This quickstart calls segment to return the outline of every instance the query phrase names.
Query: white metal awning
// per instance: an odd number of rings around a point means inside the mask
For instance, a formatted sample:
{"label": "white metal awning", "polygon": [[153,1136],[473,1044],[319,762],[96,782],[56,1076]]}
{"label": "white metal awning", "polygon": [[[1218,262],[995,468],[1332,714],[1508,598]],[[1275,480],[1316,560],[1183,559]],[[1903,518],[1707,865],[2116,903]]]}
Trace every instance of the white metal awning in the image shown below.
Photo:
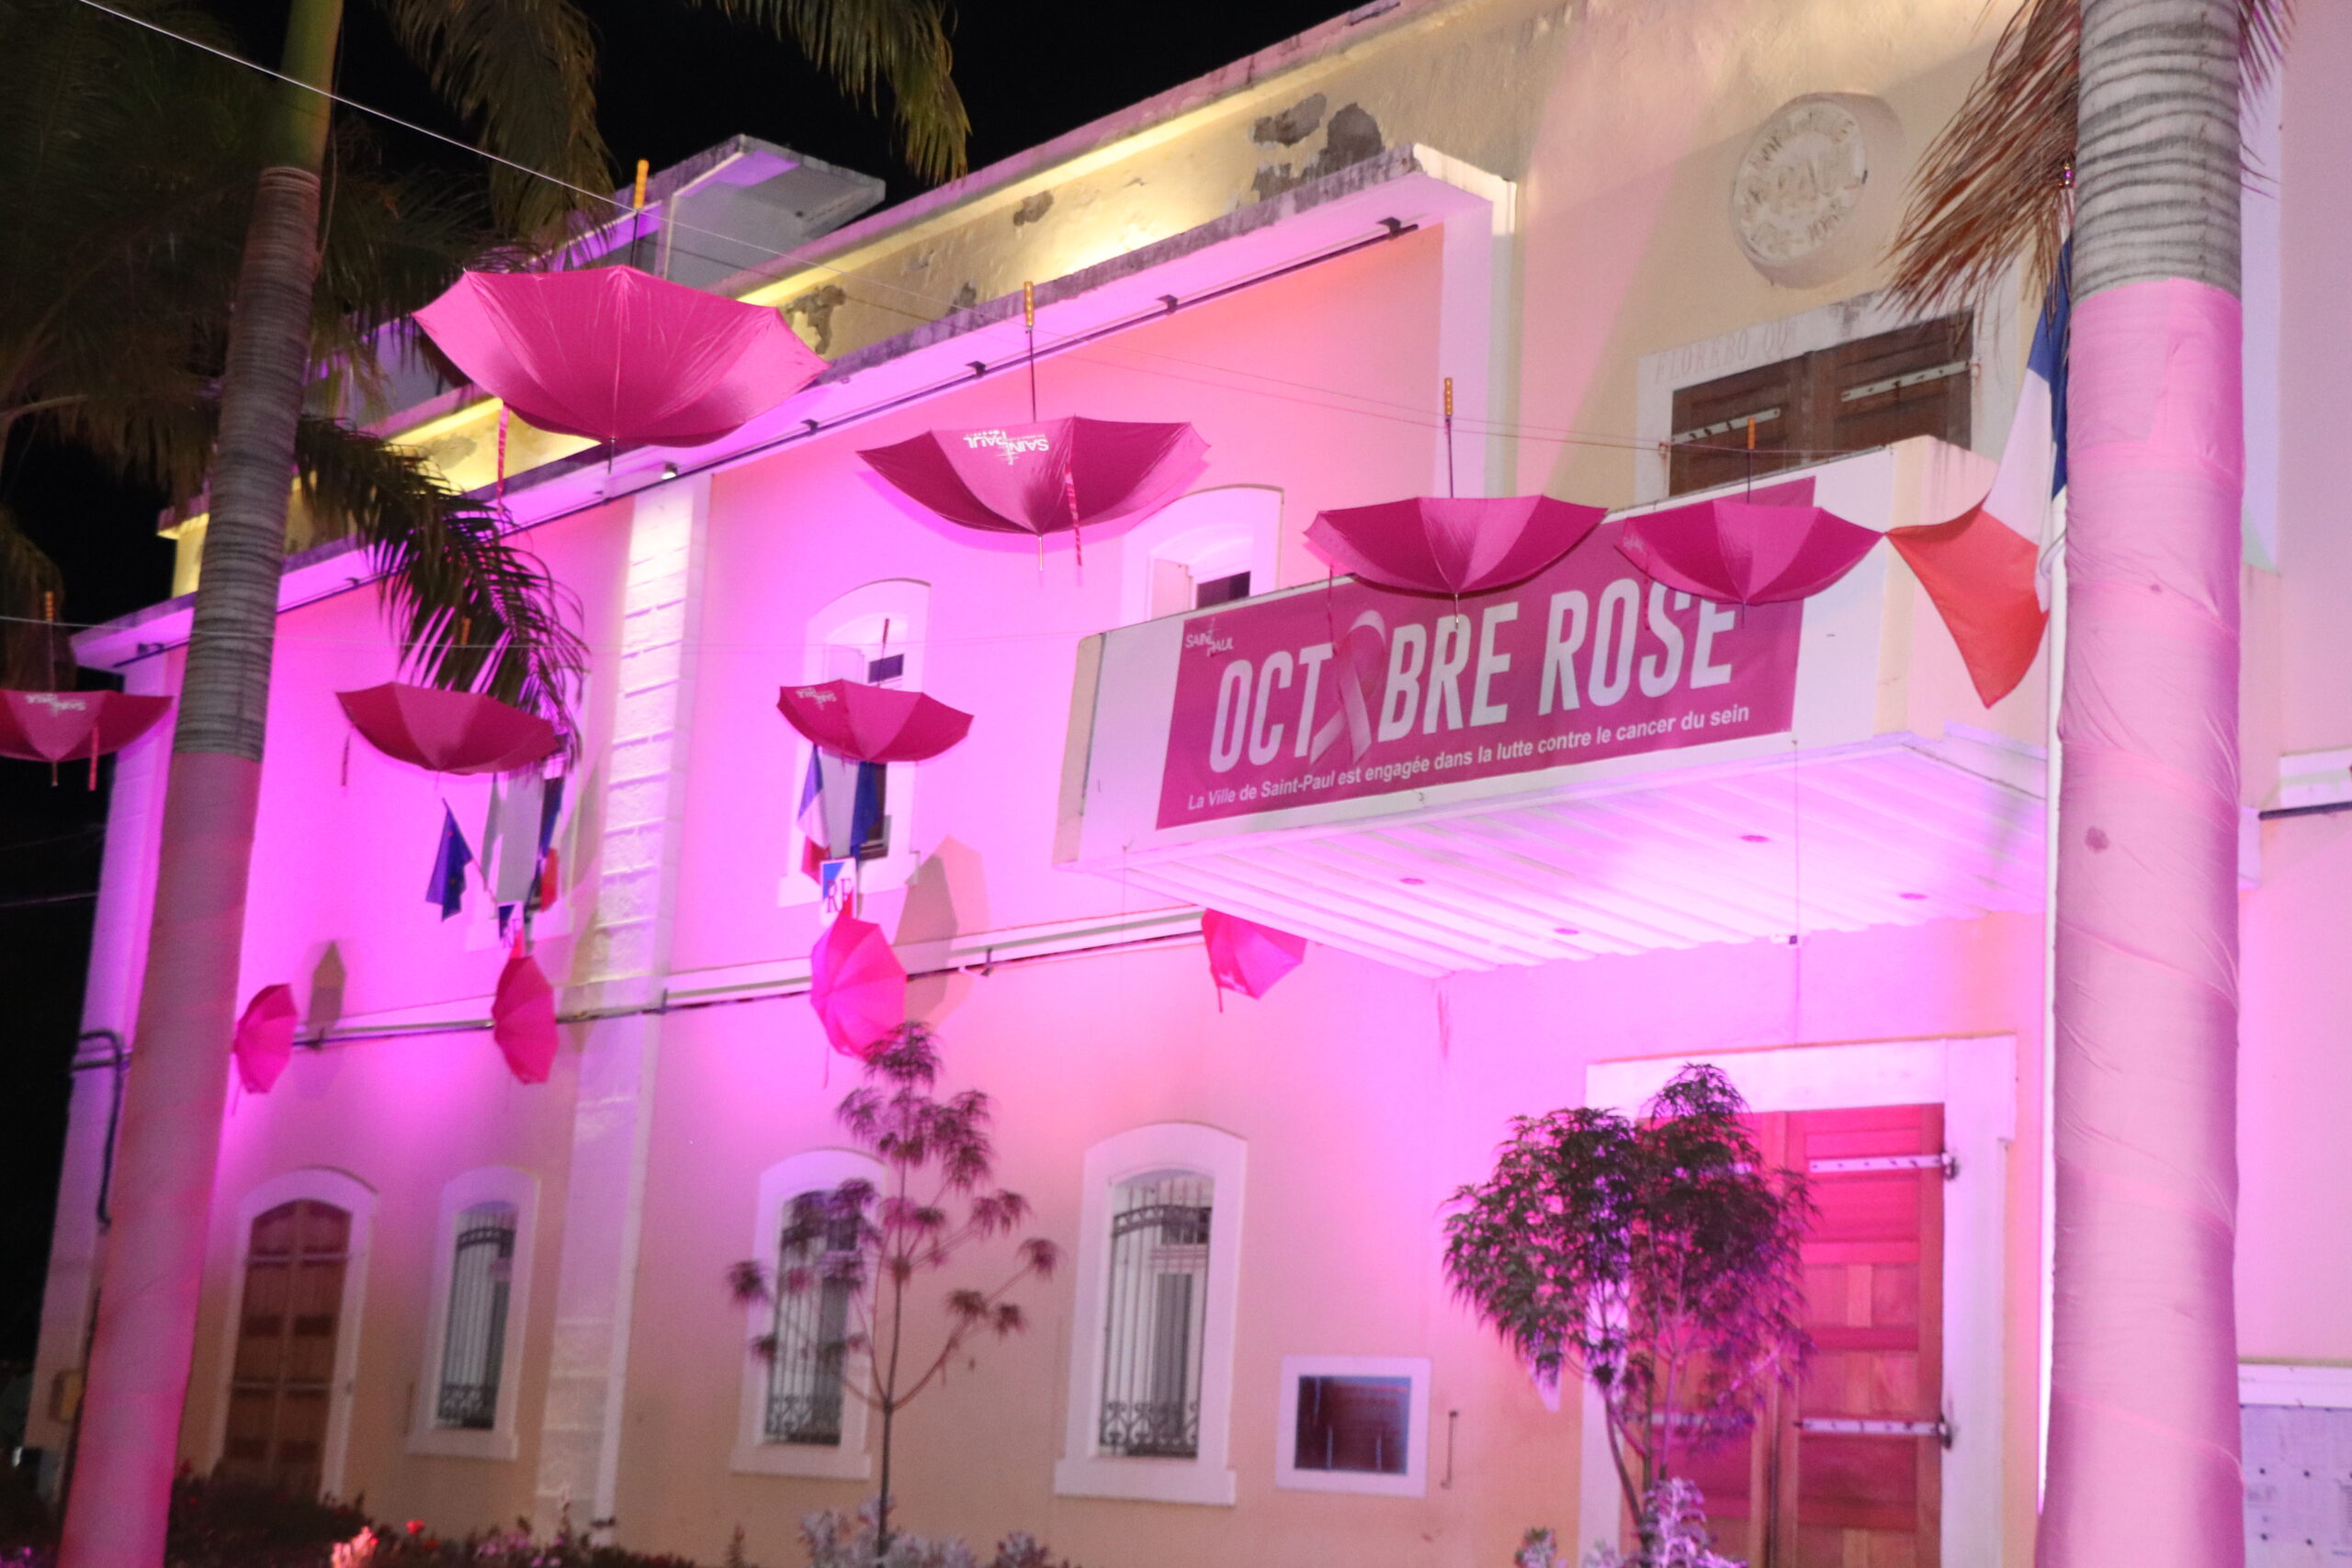
{"label": "white metal awning", "polygon": [[[1973,701],[1934,613],[1891,550],[1880,547],[1840,583],[1804,605],[1787,723],[1769,732],[1435,785],[1427,771],[1408,775],[1418,786],[1186,821],[1176,808],[1170,740],[1183,649],[1230,637],[1248,604],[1128,626],[1092,640],[1080,657],[1057,860],[1183,901],[1218,908],[1426,975],[1974,916],[2038,908],[2043,897],[2041,750],[1989,724],[2039,733],[2039,712],[1988,715]],[[1820,502],[1850,520],[1881,528],[1939,515],[1940,490],[1968,482],[1958,456],[1922,440],[1814,469]]]}

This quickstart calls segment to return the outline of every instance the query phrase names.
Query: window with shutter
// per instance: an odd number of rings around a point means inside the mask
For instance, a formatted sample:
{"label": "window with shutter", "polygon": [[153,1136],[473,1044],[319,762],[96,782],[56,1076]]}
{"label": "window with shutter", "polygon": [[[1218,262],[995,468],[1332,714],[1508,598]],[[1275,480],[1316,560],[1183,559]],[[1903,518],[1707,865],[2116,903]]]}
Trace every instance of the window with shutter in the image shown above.
{"label": "window with shutter", "polygon": [[854,1215],[828,1220],[820,1242],[797,1245],[788,1224],[779,1251],[768,1391],[763,1434],[766,1442],[838,1447],[842,1441],[845,1359],[854,1283],[850,1270],[858,1259],[859,1223]]}
{"label": "window with shutter", "polygon": [[322,1486],[345,1277],[350,1259],[351,1214],[323,1201],[301,1200],[271,1208],[252,1222],[220,1473],[229,1478],[252,1482],[297,1496],[314,1496]]}
{"label": "window with shutter", "polygon": [[1759,1145],[1770,1165],[1804,1172],[1815,1211],[1803,1242],[1807,1326],[1815,1347],[1799,1391],[1777,1397],[1754,1438],[1690,1457],[1683,1470],[1702,1489],[1719,1551],[1754,1563],[1887,1562],[1934,1568],[1940,1557],[1942,1363],[1943,1106],[1911,1105],[1773,1113],[1756,1117]]}
{"label": "window with shutter", "polygon": [[495,1427],[509,1315],[518,1218],[514,1204],[494,1201],[468,1208],[458,1217],[435,1418],[441,1427],[487,1431]]}
{"label": "window with shutter", "polygon": [[1973,326],[1965,313],[1866,337],[1674,391],[1668,493],[1679,494],[1739,482],[1744,479],[1918,435],[1931,435],[1963,447],[1972,440]]}
{"label": "window with shutter", "polygon": [[1214,1181],[1197,1173],[1163,1170],[1121,1183],[1117,1190],[1112,1226],[1103,1390],[1099,1443],[1102,1452],[1125,1456],[1193,1458],[1199,1443],[1200,1385]]}

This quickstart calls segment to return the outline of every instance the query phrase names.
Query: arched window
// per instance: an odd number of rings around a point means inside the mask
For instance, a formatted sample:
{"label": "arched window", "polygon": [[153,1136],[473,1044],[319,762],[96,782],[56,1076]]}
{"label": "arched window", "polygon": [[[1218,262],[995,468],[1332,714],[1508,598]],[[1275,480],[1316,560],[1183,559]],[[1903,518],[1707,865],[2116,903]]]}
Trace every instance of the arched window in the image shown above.
{"label": "arched window", "polygon": [[431,1326],[408,1446],[410,1451],[491,1459],[512,1459],[517,1454],[516,1412],[536,1218],[537,1179],[526,1171],[495,1166],[464,1173],[444,1187],[436,1231]]}
{"label": "arched window", "polygon": [[254,1188],[238,1207],[237,1299],[227,1326],[228,1384],[214,1443],[219,1473],[300,1496],[339,1494],[348,1436],[370,1224],[376,1201],[372,1190],[344,1172],[312,1168],[288,1173]]}
{"label": "arched window", "polygon": [[1076,1269],[1077,1299],[1064,1459],[1056,1467],[1056,1490],[1061,1494],[1230,1506],[1236,1492],[1227,1456],[1245,1145],[1230,1134],[1195,1123],[1169,1123],[1132,1130],[1096,1145],[1086,1155]]}
{"label": "arched window", "polygon": [[1205,608],[1275,590],[1282,494],[1272,488],[1247,486],[1202,491],[1181,498],[1120,537],[1123,622],[1128,624]]}
{"label": "arched window", "polygon": [[[831,757],[804,743],[795,750],[795,817],[791,837],[792,862],[779,892],[780,904],[813,902],[849,866],[860,889],[870,892],[902,886],[917,864],[912,829],[917,771],[912,764],[861,764]],[[837,599],[809,619],[802,679],[812,682],[843,679],[908,690],[923,689],[929,584],[910,580],[890,580],[866,585]]]}
{"label": "arched window", "polygon": [[771,1168],[761,1176],[752,1256],[772,1269],[774,1287],[767,1300],[751,1303],[745,1321],[747,1346],[738,1438],[730,1467],[738,1472],[863,1481],[869,1474],[866,1438],[868,1406],[857,1393],[863,1362],[844,1344],[859,1325],[858,1282],[850,1270],[856,1245],[855,1217],[827,1213],[823,1201],[851,1179],[878,1184],[884,1172],[876,1161],[855,1151],[834,1149],[799,1154]]}

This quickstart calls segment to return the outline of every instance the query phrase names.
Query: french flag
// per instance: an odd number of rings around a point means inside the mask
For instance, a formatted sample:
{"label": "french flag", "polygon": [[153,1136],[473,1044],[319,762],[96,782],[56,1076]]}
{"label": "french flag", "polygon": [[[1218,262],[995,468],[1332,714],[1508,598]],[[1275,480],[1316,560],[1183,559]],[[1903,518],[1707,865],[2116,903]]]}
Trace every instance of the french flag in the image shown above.
{"label": "french flag", "polygon": [[2043,565],[2051,524],[2066,484],[2066,359],[2071,262],[2070,252],[2063,259],[2040,316],[2014,419],[1992,486],[1983,502],[1949,523],[1889,530],[1888,539],[1917,577],[1955,641],[1980,700],[1989,707],[2016,688],[2030,668],[2044,635],[2049,611],[2049,582]]}

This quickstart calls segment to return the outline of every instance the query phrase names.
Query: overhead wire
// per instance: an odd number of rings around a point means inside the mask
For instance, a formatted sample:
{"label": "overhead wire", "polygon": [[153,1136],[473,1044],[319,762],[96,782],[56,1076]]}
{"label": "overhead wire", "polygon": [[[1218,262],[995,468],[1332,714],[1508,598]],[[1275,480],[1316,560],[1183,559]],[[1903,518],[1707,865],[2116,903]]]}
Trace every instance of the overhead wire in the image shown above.
{"label": "overhead wire", "polygon": [[[322,88],[97,0],[78,0],[86,6],[375,118],[612,208],[615,217],[571,242],[575,245],[595,241],[639,213],[614,194],[594,190],[330,89]],[[950,314],[968,307],[944,298],[720,231],[693,226],[664,211],[661,220],[666,227],[874,288],[884,289]],[[1459,423],[1466,432],[1612,449],[1649,450],[1660,444],[1634,434],[1566,431],[1502,421],[1464,418]],[[1301,390],[1382,404],[1407,414],[1414,406],[1236,367],[1213,365],[1124,344],[1121,351],[1209,371],[1287,385]],[[1844,448],[1781,448],[1782,454],[1804,457],[1843,456]],[[910,315],[917,313],[874,299],[850,297],[858,304]],[[1736,450],[1736,446],[1695,442],[1677,444],[1693,450]],[[1140,374],[1161,374],[1171,379],[1213,383],[1136,367],[1125,367]],[[689,250],[695,258],[721,263],[723,257]],[[1427,416],[1405,421],[1437,427]],[[1333,403],[1319,405],[1343,412],[1362,412]],[[1049,355],[1059,345],[1050,341],[1040,346]],[[1099,355],[1086,355],[1095,364],[1114,363]]]}

